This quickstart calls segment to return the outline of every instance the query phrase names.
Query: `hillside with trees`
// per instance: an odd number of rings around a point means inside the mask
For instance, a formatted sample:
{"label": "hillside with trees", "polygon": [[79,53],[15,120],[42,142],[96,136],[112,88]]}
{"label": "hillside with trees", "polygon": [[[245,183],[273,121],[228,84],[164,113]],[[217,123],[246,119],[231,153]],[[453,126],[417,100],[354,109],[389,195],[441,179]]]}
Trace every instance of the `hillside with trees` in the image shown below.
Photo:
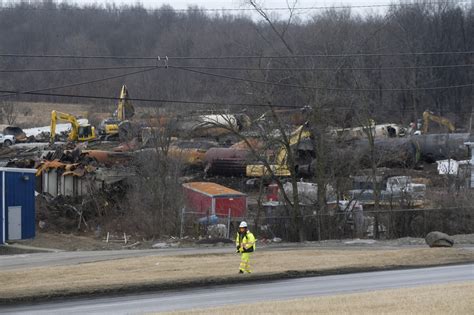
{"label": "hillside with trees", "polygon": [[[227,12],[210,12],[194,7],[184,11],[165,6],[155,10],[147,10],[139,5],[123,7],[94,5],[81,7],[72,4],[45,1],[37,3],[4,4],[0,11],[0,77],[1,91],[42,91],[46,93],[103,96],[116,96],[120,84],[126,83],[134,97],[143,99],[199,101],[220,104],[249,104],[270,103],[297,107],[308,106],[320,108],[337,117],[339,125],[355,124],[348,117],[361,110],[367,111],[378,121],[390,121],[405,124],[420,117],[425,109],[448,116],[458,124],[466,124],[471,112],[473,89],[473,54],[474,46],[474,12],[472,7],[448,1],[391,6],[384,14],[354,14],[350,8],[315,10],[310,18],[300,19],[296,13],[290,18],[273,19],[262,10],[259,19]],[[84,102],[88,99],[67,98],[37,95],[16,95],[3,98],[13,100],[68,102]],[[65,58],[65,55],[77,56],[148,57],[139,58]],[[61,55],[54,58],[25,57],[20,55]],[[154,106],[163,106],[169,103],[157,102],[145,103]],[[186,104],[182,110],[193,110],[193,104]],[[99,104],[108,101],[88,100]],[[243,58],[227,58],[230,56],[248,56]],[[96,81],[88,84],[75,84]]]}

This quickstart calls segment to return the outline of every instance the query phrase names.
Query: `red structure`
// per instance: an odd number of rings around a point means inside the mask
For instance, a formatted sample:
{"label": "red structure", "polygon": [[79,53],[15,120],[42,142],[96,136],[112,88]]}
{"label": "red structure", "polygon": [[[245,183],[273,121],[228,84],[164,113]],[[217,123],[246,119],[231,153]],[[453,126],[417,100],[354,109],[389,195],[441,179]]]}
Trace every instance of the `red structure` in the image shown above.
{"label": "red structure", "polygon": [[268,185],[267,190],[267,201],[278,201],[279,199],[279,189],[278,184],[274,183],[272,183]]}
{"label": "red structure", "polygon": [[184,195],[187,208],[192,211],[206,215],[228,216],[230,208],[231,217],[245,217],[247,206],[247,196],[240,192],[215,183],[205,182],[192,182],[183,184]]}

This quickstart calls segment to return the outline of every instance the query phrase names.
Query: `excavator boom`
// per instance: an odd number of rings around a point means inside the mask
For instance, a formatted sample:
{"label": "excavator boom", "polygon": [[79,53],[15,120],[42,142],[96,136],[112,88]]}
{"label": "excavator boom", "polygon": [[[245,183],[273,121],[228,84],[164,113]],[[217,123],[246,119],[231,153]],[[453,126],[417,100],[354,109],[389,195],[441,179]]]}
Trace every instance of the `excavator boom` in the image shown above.
{"label": "excavator boom", "polygon": [[[276,156],[275,163],[270,165],[270,169],[263,164],[247,165],[246,170],[246,176],[251,177],[262,177],[271,175],[273,173],[274,176],[281,177],[287,177],[291,175],[291,172],[288,163],[288,153],[286,145],[282,145],[278,151]],[[291,147],[298,144],[301,140],[306,139],[311,137],[311,132],[305,128],[306,124],[302,125],[292,132],[288,140],[288,146]]]}
{"label": "excavator boom", "polygon": [[446,127],[450,133],[455,132],[455,127],[452,122],[448,119],[440,116],[438,116],[429,111],[425,111],[423,114],[423,133],[427,133],[429,129],[429,125],[430,121],[432,121]]}
{"label": "excavator boom", "polygon": [[100,133],[107,139],[114,136],[118,136],[120,132],[119,124],[130,119],[134,116],[135,112],[134,106],[132,105],[126,85],[123,85],[120,92],[117,108],[113,114],[113,117],[105,119],[101,122],[100,129]]}
{"label": "excavator boom", "polygon": [[135,111],[134,107],[130,101],[129,98],[129,94],[126,86],[124,85],[123,85],[120,93],[117,110],[117,119],[120,121],[124,121],[129,119],[133,117],[135,113]]}
{"label": "excavator boom", "polygon": [[56,135],[56,128],[58,120],[68,121],[71,125],[71,130],[68,137],[68,141],[88,141],[92,140],[96,138],[95,133],[95,128],[89,125],[80,125],[77,120],[76,117],[70,114],[60,112],[53,110],[51,113],[50,139],[50,143],[54,143]]}

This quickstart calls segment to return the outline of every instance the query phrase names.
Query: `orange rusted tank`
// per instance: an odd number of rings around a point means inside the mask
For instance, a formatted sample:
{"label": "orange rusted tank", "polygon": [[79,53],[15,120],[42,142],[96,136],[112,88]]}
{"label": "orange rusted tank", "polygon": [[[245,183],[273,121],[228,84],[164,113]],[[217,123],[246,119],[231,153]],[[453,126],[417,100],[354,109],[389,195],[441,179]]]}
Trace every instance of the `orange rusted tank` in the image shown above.
{"label": "orange rusted tank", "polygon": [[206,153],[209,149],[217,146],[217,143],[206,141],[179,141],[172,144],[169,149],[168,153],[170,157],[177,159],[181,161],[186,165],[190,166],[203,167]]}
{"label": "orange rusted tank", "polygon": [[94,159],[98,162],[107,165],[121,164],[125,164],[131,161],[133,157],[133,155],[129,153],[123,152],[114,152],[99,150],[89,150],[87,151],[83,151],[82,153],[86,156],[90,157]]}

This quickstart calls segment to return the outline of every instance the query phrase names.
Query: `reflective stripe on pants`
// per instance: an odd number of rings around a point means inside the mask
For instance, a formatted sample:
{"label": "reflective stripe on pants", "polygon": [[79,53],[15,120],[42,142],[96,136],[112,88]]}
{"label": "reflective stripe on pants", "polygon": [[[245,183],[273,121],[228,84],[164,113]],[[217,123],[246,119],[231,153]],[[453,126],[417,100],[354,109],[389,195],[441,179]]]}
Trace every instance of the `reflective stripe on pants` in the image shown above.
{"label": "reflective stripe on pants", "polygon": [[239,269],[244,272],[251,273],[250,260],[250,253],[242,253],[241,256],[241,260],[240,267]]}

